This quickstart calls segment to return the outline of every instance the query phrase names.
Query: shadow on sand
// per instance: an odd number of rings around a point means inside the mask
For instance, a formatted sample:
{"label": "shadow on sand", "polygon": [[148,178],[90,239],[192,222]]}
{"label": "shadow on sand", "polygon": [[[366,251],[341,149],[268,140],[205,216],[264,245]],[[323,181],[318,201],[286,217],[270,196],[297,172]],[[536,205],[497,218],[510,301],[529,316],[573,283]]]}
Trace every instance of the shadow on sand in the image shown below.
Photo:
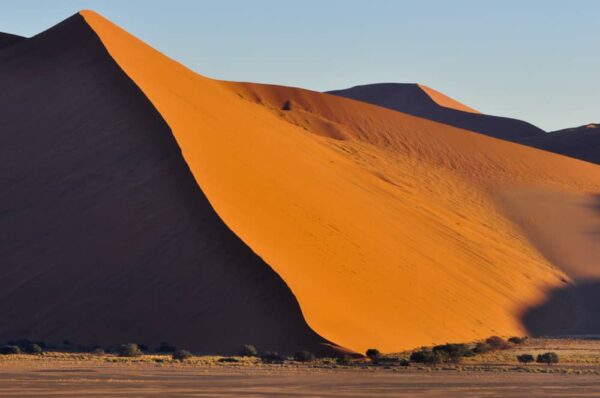
{"label": "shadow on sand", "polygon": [[529,334],[533,336],[570,336],[577,335],[600,336],[600,278],[595,280],[579,281],[551,292],[546,302],[527,311],[523,316],[523,322]]}

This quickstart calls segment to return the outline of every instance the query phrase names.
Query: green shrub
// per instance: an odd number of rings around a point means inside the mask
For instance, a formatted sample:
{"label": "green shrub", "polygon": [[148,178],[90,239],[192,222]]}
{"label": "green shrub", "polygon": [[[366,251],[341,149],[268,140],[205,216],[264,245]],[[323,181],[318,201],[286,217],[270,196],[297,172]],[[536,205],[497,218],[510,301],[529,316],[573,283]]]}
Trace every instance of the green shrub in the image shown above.
{"label": "green shrub", "polygon": [[7,355],[16,354],[20,354],[21,352],[20,348],[16,345],[5,345],[1,347],[0,348],[0,355]]}
{"label": "green shrub", "polygon": [[254,357],[258,356],[258,352],[254,345],[244,345],[240,351],[240,356],[245,357]]}
{"label": "green shrub", "polygon": [[142,355],[142,352],[139,348],[137,344],[133,343],[127,343],[129,344],[124,344],[118,347],[117,352],[119,356],[124,357],[138,357]]}
{"label": "green shrub", "polygon": [[478,342],[473,349],[473,352],[477,354],[483,354],[488,352],[492,350],[492,347],[488,344],[484,342]]}
{"label": "green shrub", "polygon": [[303,350],[298,352],[294,354],[294,360],[296,361],[303,362],[307,362],[314,361],[316,358],[315,354],[311,352]]}
{"label": "green shrub", "polygon": [[340,365],[347,365],[351,363],[352,359],[352,357],[351,356],[346,354],[347,355],[343,355],[336,358],[336,363]]}
{"label": "green shrub", "polygon": [[433,347],[433,352],[437,351],[444,352],[448,357],[450,362],[460,362],[463,356],[468,356],[471,354],[471,350],[469,348],[466,344],[443,344],[445,345],[440,345]]}
{"label": "green shrub", "polygon": [[240,361],[236,358],[232,357],[222,357],[224,358],[219,358],[218,362],[227,363],[236,363]]}
{"label": "green shrub", "polygon": [[371,348],[366,351],[366,356],[372,360],[377,360],[381,358],[381,354],[379,350],[374,348]]}
{"label": "green shrub", "polygon": [[508,342],[518,345],[524,344],[528,339],[527,337],[521,337],[513,336],[508,339]]}
{"label": "green shrub", "polygon": [[284,359],[278,352],[265,351],[260,357],[263,362],[268,363],[281,363],[285,360]]}
{"label": "green shrub", "polygon": [[30,343],[24,348],[24,352],[28,354],[38,355],[43,353],[43,349],[39,345],[34,343]]}
{"label": "green shrub", "polygon": [[501,350],[509,348],[509,345],[506,340],[498,336],[492,336],[488,338],[487,338],[485,342],[490,346],[492,350]]}
{"label": "green shrub", "polygon": [[518,355],[517,358],[518,362],[526,364],[530,363],[534,361],[534,359],[533,355],[529,354],[521,354],[523,355]]}
{"label": "green shrub", "polygon": [[536,362],[540,363],[544,363],[548,365],[554,364],[559,362],[559,358],[557,354],[554,352],[547,352],[543,354],[539,354],[536,359]]}
{"label": "green shrub", "polygon": [[180,350],[176,350],[172,355],[172,359],[174,360],[178,360],[182,361],[190,358],[193,356],[189,351],[182,349],[178,349]]}
{"label": "green shrub", "polygon": [[433,365],[451,361],[450,360],[450,357],[445,351],[437,350],[421,349],[421,350],[413,352],[410,357],[410,361],[413,362]]}

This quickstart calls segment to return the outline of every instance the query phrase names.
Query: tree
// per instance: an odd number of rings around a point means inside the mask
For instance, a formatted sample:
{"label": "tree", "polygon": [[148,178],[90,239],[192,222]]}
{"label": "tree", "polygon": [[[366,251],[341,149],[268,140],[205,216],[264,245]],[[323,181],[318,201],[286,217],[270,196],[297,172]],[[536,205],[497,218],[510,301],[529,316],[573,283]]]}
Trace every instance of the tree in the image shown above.
{"label": "tree", "polygon": [[523,354],[517,356],[517,359],[519,363],[527,364],[533,362],[534,360],[534,359],[533,355],[529,354]]}
{"label": "tree", "polygon": [[258,356],[258,352],[254,345],[244,345],[240,351],[240,356],[247,357],[254,357]]}
{"label": "tree", "polygon": [[43,353],[43,349],[37,344],[33,343],[30,343],[25,347],[24,352],[31,354],[38,355]]}
{"label": "tree", "polygon": [[450,356],[446,352],[441,350],[437,350],[421,349],[421,350],[413,352],[410,357],[410,361],[414,362],[434,365],[450,361]]}
{"label": "tree", "polygon": [[500,350],[508,348],[508,344],[507,341],[502,338],[498,336],[492,336],[485,340],[485,342],[494,350]]}
{"label": "tree", "polygon": [[178,360],[182,361],[190,358],[193,356],[189,351],[182,349],[178,349],[180,350],[176,350],[172,355],[172,359],[174,360]]}
{"label": "tree", "polygon": [[296,361],[303,362],[307,362],[314,361],[316,358],[315,354],[311,352],[303,350],[296,353],[295,352],[294,359]]}
{"label": "tree", "polygon": [[20,348],[16,345],[6,345],[1,347],[0,348],[0,355],[7,355],[16,354],[20,354],[21,352]]}
{"label": "tree", "polygon": [[527,337],[521,337],[513,336],[508,339],[508,342],[518,345],[524,344],[527,340]]}
{"label": "tree", "polygon": [[374,348],[371,348],[366,351],[366,356],[372,360],[376,360],[381,358],[381,354],[379,350]]}
{"label": "tree", "polygon": [[536,362],[541,363],[545,363],[548,365],[554,364],[559,362],[559,358],[557,354],[554,352],[547,352],[543,354],[539,354],[536,359]]}
{"label": "tree", "polygon": [[445,353],[448,357],[450,361],[455,362],[459,362],[462,358],[462,357],[471,355],[471,351],[466,344],[443,344],[445,345],[440,345],[433,347],[433,352],[437,351]]}
{"label": "tree", "polygon": [[483,354],[488,352],[492,350],[492,347],[488,344],[484,342],[478,342],[475,347],[474,346],[473,352],[477,354]]}
{"label": "tree", "polygon": [[127,343],[129,344],[124,344],[119,347],[117,351],[119,356],[124,357],[137,357],[142,355],[142,351],[139,348],[137,344],[133,343]]}
{"label": "tree", "polygon": [[261,356],[261,360],[266,363],[282,363],[284,359],[278,352],[265,351]]}

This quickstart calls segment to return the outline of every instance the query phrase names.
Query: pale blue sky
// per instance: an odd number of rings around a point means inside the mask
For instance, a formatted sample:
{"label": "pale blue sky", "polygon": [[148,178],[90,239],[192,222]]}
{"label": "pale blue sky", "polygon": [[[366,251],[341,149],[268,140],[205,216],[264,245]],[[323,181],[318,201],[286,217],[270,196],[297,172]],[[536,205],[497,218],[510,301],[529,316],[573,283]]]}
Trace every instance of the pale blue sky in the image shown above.
{"label": "pale blue sky", "polygon": [[483,112],[520,118],[546,129],[555,129],[600,121],[600,1],[502,0],[495,1],[475,0],[433,1],[423,0],[371,1],[333,0],[275,1],[247,0],[183,1],[118,0],[98,1],[74,0],[0,0],[0,31],[29,36],[47,28],[81,9],[93,9],[163,52],[201,74],[220,79],[261,82],[303,87],[320,91],[376,82],[419,82],[443,92]]}

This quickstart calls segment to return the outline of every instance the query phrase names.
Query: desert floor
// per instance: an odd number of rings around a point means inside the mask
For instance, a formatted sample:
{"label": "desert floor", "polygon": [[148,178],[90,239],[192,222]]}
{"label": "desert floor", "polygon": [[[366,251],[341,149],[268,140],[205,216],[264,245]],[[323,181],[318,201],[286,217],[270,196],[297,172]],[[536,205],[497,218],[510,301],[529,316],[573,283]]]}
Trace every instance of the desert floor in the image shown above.
{"label": "desert floor", "polygon": [[[392,366],[374,366],[364,363],[341,367],[330,361],[319,361],[309,364],[290,362],[278,365],[261,364],[254,359],[242,359],[236,363],[220,363],[217,357],[198,357],[186,362],[171,361],[168,356],[150,355],[133,359],[105,355],[50,353],[40,356],[4,356],[0,358],[0,397],[250,397],[361,397],[368,396],[391,397],[479,397],[555,397],[559,396],[580,397],[600,396],[600,342],[576,340],[536,340],[524,346],[471,358],[458,365],[444,365],[436,367],[414,366],[407,368]],[[554,366],[534,365],[519,366],[513,358],[516,354],[524,352],[535,353],[550,349],[560,354],[562,362]]]}

